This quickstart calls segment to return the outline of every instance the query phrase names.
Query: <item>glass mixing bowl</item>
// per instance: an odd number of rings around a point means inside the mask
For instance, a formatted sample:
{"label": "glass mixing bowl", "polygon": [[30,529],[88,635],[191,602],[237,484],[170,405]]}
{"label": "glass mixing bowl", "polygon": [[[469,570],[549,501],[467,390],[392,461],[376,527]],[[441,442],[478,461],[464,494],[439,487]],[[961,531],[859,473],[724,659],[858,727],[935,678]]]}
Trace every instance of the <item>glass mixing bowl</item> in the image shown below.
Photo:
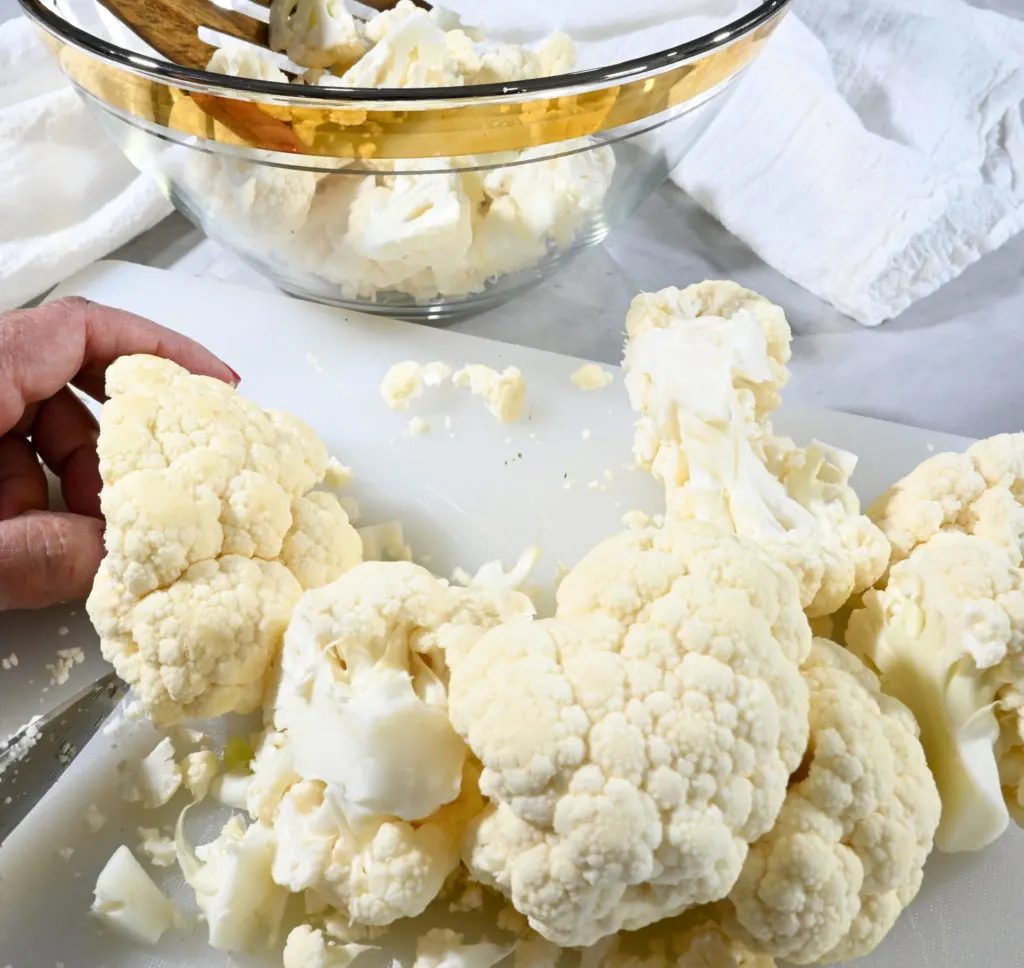
{"label": "glass mixing bowl", "polygon": [[284,290],[297,296],[358,310],[420,320],[444,319],[491,307],[541,282],[582,250],[600,242],[663,182],[721,108],[790,5],[790,0],[731,2],[732,19],[677,46],[617,64],[515,83],[448,88],[358,89],[281,84],[191,70],[124,46],[63,16],[42,0],[20,0],[62,68],[130,161],[157,181],[176,207],[204,231]]}

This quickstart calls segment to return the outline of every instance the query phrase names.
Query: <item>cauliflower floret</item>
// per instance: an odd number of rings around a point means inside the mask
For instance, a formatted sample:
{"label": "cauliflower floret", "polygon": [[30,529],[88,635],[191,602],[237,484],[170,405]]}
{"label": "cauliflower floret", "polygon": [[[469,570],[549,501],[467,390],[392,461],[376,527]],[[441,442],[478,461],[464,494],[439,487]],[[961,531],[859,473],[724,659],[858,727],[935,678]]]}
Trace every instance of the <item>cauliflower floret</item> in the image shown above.
{"label": "cauliflower floret", "polygon": [[448,643],[450,721],[482,763],[481,790],[491,803],[467,838],[463,856],[473,878],[501,890],[543,936],[562,946],[586,945],[621,929],[632,930],[725,895],[736,880],[750,844],[769,830],[783,801],[789,773],[799,764],[807,737],[807,691],[796,666],[809,649],[810,635],[792,576],[743,539],[693,522],[614,537],[591,552],[560,584],[557,617],[547,621],[511,620],[473,641]]}
{"label": "cauliflower floret", "polygon": [[145,809],[154,809],[164,805],[170,801],[181,785],[182,781],[182,773],[175,761],[175,750],[170,737],[164,737],[147,755],[140,760],[134,769],[122,773],[122,799],[128,802],[140,802]]}
{"label": "cauliflower floret", "polygon": [[1004,547],[1018,566],[1024,554],[1024,433],[1000,435],[975,443],[964,453],[941,453],[929,458],[875,501],[867,513],[886,535],[892,545],[892,564],[908,557],[913,549],[941,531],[956,531],[988,539]]}
{"label": "cauliflower floret", "polygon": [[859,502],[848,481],[856,463],[854,457],[816,442],[804,449],[774,435],[768,416],[779,404],[779,392],[787,381],[791,334],[783,311],[758,295],[731,282],[706,282],[680,290],[672,288],[636,297],[627,316],[626,383],[632,405],[641,415],[635,439],[635,458],[665,485],[669,516],[713,521],[757,541],[796,573],[809,616],[829,615],[878,579],[888,563],[888,544],[880,530],[859,512]]}
{"label": "cauliflower floret", "polygon": [[463,944],[463,935],[450,929],[436,928],[428,931],[417,940],[416,955],[413,968],[490,968],[512,953],[510,948],[485,941],[473,944]]}
{"label": "cauliflower floret", "polygon": [[278,883],[335,907],[355,923],[382,925],[423,912],[459,861],[459,844],[466,825],[482,808],[474,766],[448,719],[444,658],[437,653],[439,637],[466,642],[512,614],[524,612],[523,595],[513,590],[451,589],[418,566],[406,562],[362,563],[333,584],[306,594],[291,619],[270,704],[270,727],[256,754],[247,802],[252,817],[272,827],[277,839],[273,875]]}
{"label": "cauliflower floret", "polygon": [[544,38],[535,52],[516,44],[498,44],[479,54],[476,62],[466,61],[467,84],[490,84],[552,76],[569,72],[575,67],[577,58],[575,44],[569,36],[559,31]]}
{"label": "cauliflower floret", "polygon": [[879,673],[884,690],[906,703],[920,723],[923,745],[942,798],[942,817],[936,840],[940,849],[949,852],[981,849],[1003,834],[1011,814],[1024,826],[1024,650],[1024,575],[1004,546],[969,534],[939,532],[891,568],[885,588],[865,592],[862,608],[851,614],[846,633],[847,646]]}
{"label": "cauliflower floret", "polygon": [[283,953],[283,968],[347,968],[361,954],[374,948],[370,946],[355,943],[339,944],[325,938],[323,931],[314,929],[308,925],[299,925],[289,933]]}
{"label": "cauliflower floret", "polygon": [[187,754],[179,765],[185,787],[193,797],[194,802],[202,801],[208,794],[213,781],[220,772],[220,763],[216,755],[211,750],[200,750]]}
{"label": "cauliflower floret", "polygon": [[286,54],[295,64],[314,69],[347,68],[366,53],[368,45],[359,24],[346,8],[343,0],[273,0],[270,10],[269,37],[271,47]]}
{"label": "cauliflower floret", "polygon": [[107,926],[140,943],[155,945],[167,930],[182,920],[175,906],[157,886],[138,862],[127,846],[121,845],[108,860],[96,882],[91,910]]}
{"label": "cauliflower floret", "polygon": [[274,56],[263,49],[249,44],[227,42],[215,51],[207,65],[207,70],[215,73],[283,84],[288,82],[287,76],[280,68]]}
{"label": "cauliflower floret", "polygon": [[858,659],[830,641],[816,638],[803,674],[810,688],[810,740],[807,755],[794,777],[775,827],[753,846],[731,896],[738,921],[757,948],[796,964],[841,961],[866,955],[878,945],[919,890],[924,862],[931,850],[940,810],[938,793],[919,740],[917,724],[904,704],[882,693],[877,678]]}
{"label": "cauliflower floret", "polygon": [[359,539],[334,495],[308,492],[324,480],[328,453],[311,429],[291,416],[258,408],[225,383],[189,374],[172,362],[135,355],[115,362],[106,374],[109,400],[102,412],[98,445],[107,551],[87,604],[104,656],[133,688],[154,722],[161,725],[255,709],[262,700],[267,673],[302,589],[332,580],[362,557]]}

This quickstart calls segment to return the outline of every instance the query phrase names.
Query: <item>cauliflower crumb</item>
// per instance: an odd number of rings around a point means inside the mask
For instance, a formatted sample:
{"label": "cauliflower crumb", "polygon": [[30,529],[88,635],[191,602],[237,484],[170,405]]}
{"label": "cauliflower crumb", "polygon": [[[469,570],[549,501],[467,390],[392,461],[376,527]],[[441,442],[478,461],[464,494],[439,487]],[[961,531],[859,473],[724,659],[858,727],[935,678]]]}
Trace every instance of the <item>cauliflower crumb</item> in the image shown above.
{"label": "cauliflower crumb", "polygon": [[16,653],[12,652],[10,655],[0,660],[0,666],[4,671],[8,671],[18,666],[18,657]]}
{"label": "cauliflower crumb", "polygon": [[55,662],[45,666],[51,677],[50,686],[64,685],[69,679],[72,670],[75,665],[83,663],[85,659],[84,651],[79,647],[57,650]]}
{"label": "cauliflower crumb", "polygon": [[220,768],[220,763],[215,753],[209,750],[201,750],[187,755],[180,764],[180,770],[184,784],[196,803],[201,801],[207,796],[212,782],[219,772]]}
{"label": "cauliflower crumb", "polygon": [[610,385],[613,381],[613,374],[594,363],[587,363],[582,365],[571,374],[570,379],[573,385],[585,392],[591,392],[603,389]]}
{"label": "cauliflower crumb", "polygon": [[158,829],[146,827],[137,827],[137,833],[140,839],[139,849],[155,867],[171,867],[176,861],[176,853],[174,841],[169,837],[162,836]]}
{"label": "cauliflower crumb", "polygon": [[416,361],[404,361],[391,366],[385,375],[380,385],[380,393],[389,408],[396,411],[407,410],[412,400],[422,395],[423,390],[422,367]]}
{"label": "cauliflower crumb", "polygon": [[121,765],[121,796],[127,802],[140,802],[147,809],[154,809],[167,803],[179,789],[182,781],[181,773],[175,759],[175,750],[170,739],[166,736],[156,745],[152,751],[132,768],[127,764]]}
{"label": "cauliflower crumb", "polygon": [[416,416],[410,419],[407,429],[407,435],[412,436],[419,436],[427,434],[430,430],[430,424],[420,416]]}
{"label": "cauliflower crumb", "polygon": [[323,931],[307,925],[299,925],[289,933],[283,953],[283,968],[346,968],[361,954],[375,948],[357,943],[338,944],[325,936]]}
{"label": "cauliflower crumb", "polygon": [[68,846],[57,848],[55,852],[62,861],[67,862],[71,859],[75,851],[74,847]]}
{"label": "cauliflower crumb", "polygon": [[421,374],[424,385],[429,388],[435,388],[441,385],[452,373],[452,368],[444,362],[437,361],[429,363],[422,367]]}
{"label": "cauliflower crumb", "polygon": [[353,477],[353,473],[351,468],[343,464],[333,457],[328,460],[323,483],[326,488],[333,490],[341,490],[347,487],[351,484]]}
{"label": "cauliflower crumb", "polygon": [[107,819],[105,814],[97,807],[95,803],[90,803],[87,807],[85,813],[85,819],[87,827],[90,833],[97,833],[105,824]]}
{"label": "cauliflower crumb", "polygon": [[501,961],[510,954],[512,949],[485,941],[474,944],[463,944],[463,935],[450,929],[437,928],[429,930],[417,940],[416,958],[412,968],[489,968]]}
{"label": "cauliflower crumb", "polygon": [[526,394],[526,382],[518,368],[512,365],[500,372],[481,364],[472,364],[456,372],[453,377],[454,385],[461,388],[468,388],[472,394],[482,399],[490,412],[499,420],[504,423],[514,422],[518,418]]}
{"label": "cauliflower crumb", "polygon": [[588,428],[581,431],[581,438],[586,441],[591,439],[592,435],[592,431]]}
{"label": "cauliflower crumb", "polygon": [[461,913],[475,911],[481,909],[484,903],[484,894],[482,886],[476,883],[469,883],[457,898],[450,902],[448,910],[452,913]]}
{"label": "cauliflower crumb", "polygon": [[645,528],[651,526],[651,517],[644,512],[638,509],[633,509],[626,512],[622,515],[621,522],[625,527],[634,529]]}
{"label": "cauliflower crumb", "polygon": [[402,525],[397,520],[361,528],[357,530],[363,543],[363,561],[412,561],[412,550],[405,541]]}

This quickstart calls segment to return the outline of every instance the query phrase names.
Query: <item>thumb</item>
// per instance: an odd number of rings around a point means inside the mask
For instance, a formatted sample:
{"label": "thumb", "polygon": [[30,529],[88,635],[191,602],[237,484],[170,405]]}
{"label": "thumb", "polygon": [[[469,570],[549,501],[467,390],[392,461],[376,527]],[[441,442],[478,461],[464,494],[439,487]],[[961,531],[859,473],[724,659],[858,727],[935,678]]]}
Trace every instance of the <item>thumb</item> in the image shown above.
{"label": "thumb", "polygon": [[104,553],[102,520],[65,513],[31,511],[0,523],[0,611],[24,608],[39,608],[87,596]]}

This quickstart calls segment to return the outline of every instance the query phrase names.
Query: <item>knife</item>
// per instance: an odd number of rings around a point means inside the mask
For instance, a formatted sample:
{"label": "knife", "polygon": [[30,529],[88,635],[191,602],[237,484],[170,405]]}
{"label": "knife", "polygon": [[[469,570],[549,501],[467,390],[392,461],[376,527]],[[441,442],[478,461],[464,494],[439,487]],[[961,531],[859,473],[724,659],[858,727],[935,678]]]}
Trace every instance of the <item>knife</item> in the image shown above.
{"label": "knife", "polygon": [[0,844],[13,831],[57,781],[117,706],[125,693],[125,685],[111,672],[44,716],[35,717],[0,743]]}

